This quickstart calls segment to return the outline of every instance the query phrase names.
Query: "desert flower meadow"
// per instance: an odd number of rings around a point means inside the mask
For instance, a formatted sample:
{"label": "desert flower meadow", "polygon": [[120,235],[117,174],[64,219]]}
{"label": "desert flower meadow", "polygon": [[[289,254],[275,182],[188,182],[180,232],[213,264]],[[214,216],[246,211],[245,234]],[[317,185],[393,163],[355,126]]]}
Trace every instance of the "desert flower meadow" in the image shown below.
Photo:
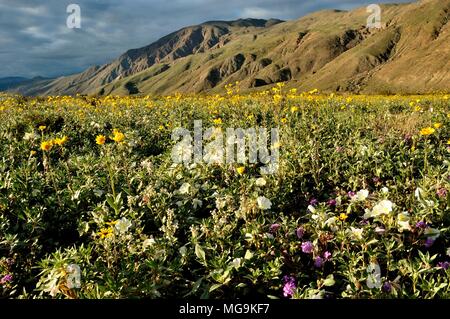
{"label": "desert flower meadow", "polygon": [[[117,97],[56,96],[30,98],[17,95],[0,94],[0,297],[7,298],[282,298],[450,298],[450,101],[448,95],[378,96],[323,94],[316,90],[301,93],[280,84],[273,89],[251,94],[239,94],[238,84],[229,85],[223,94]],[[261,174],[261,163],[173,163],[172,154],[175,143],[171,134],[177,126],[192,130],[196,119],[220,133],[229,128],[279,128],[279,142],[268,146],[279,150],[278,168],[271,174]]]}

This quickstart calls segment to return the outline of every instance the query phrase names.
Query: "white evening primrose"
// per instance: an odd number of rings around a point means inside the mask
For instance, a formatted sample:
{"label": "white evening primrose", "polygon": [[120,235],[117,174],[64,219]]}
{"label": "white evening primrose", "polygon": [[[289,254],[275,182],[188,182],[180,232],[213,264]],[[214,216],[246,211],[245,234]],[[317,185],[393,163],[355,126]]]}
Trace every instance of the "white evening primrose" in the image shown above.
{"label": "white evening primrose", "polygon": [[382,200],[382,201],[375,205],[371,211],[367,210],[365,214],[364,213],[364,218],[367,219],[372,217],[376,217],[382,215],[388,215],[393,209],[393,205],[394,205],[391,201],[387,200]]}
{"label": "white evening primrose", "polygon": [[310,205],[306,208],[312,213],[315,213],[316,210],[314,206]]}
{"label": "white evening primrose", "polygon": [[359,191],[350,199],[353,201],[364,201],[368,196],[370,191],[363,189]]}
{"label": "white evening primrose", "polygon": [[397,223],[399,231],[402,232],[406,230],[411,230],[411,227],[409,223],[410,219],[410,215],[406,212],[404,212],[397,215]]}
{"label": "white evening primrose", "polygon": [[230,266],[234,267],[235,269],[239,269],[241,267],[242,259],[243,258],[235,258],[230,264]]}
{"label": "white evening primrose", "polygon": [[257,202],[259,209],[264,210],[266,210],[271,209],[271,205],[272,205],[271,201],[267,198],[263,196],[261,196],[257,198]]}
{"label": "white evening primrose", "polygon": [[361,228],[357,228],[351,227],[350,230],[352,237],[357,240],[361,240],[362,239],[363,229]]}
{"label": "white evening primrose", "polygon": [[149,238],[144,240],[142,245],[144,250],[149,247],[155,244],[156,242],[154,238],[152,237]]}
{"label": "white evening primrose", "polygon": [[389,191],[390,190],[386,187],[383,187],[381,190],[381,191],[383,194],[387,194]]}
{"label": "white evening primrose", "polygon": [[115,225],[115,228],[118,232],[122,234],[126,233],[131,226],[133,224],[126,218],[124,217],[119,220],[118,219]]}
{"label": "white evening primrose", "polygon": [[424,193],[423,189],[422,189],[418,187],[415,191],[414,194],[417,199],[418,200],[422,200],[420,199],[424,197]]}
{"label": "white evening primrose", "polygon": [[193,208],[196,209],[199,207],[202,207],[202,203],[203,205],[202,201],[196,198],[194,199],[193,200]]}
{"label": "white evening primrose", "polygon": [[179,193],[182,194],[187,194],[189,193],[190,185],[189,183],[183,183],[179,190]]}
{"label": "white evening primrose", "polygon": [[257,186],[261,187],[266,185],[266,180],[264,178],[260,177],[261,178],[257,178],[255,183],[256,183]]}

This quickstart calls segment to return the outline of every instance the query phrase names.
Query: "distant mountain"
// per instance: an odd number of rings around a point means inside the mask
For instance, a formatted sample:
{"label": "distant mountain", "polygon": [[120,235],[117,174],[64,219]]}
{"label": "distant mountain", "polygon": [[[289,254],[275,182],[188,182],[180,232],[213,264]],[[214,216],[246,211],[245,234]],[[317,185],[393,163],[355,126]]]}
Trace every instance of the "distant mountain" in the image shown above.
{"label": "distant mountain", "polygon": [[51,79],[46,78],[38,76],[37,77],[31,78],[31,79],[23,77],[10,77],[0,78],[0,91],[19,91],[22,93],[27,95],[27,91],[26,93],[22,88],[29,87],[37,88],[37,85],[42,82],[50,82],[53,80]]}
{"label": "distant mountain", "polygon": [[0,91],[4,91],[12,88],[21,83],[28,81],[29,79],[22,77],[3,77],[5,78],[0,78]]}
{"label": "distant mountain", "polygon": [[413,3],[382,5],[382,29],[366,29],[367,14],[365,7],[349,11],[329,10],[317,12],[294,21],[243,19],[235,21],[213,21],[181,29],[143,48],[130,50],[109,64],[101,66],[94,66],[79,74],[18,87],[18,91],[28,94],[166,94],[174,92],[223,92],[226,83],[240,81],[243,90],[254,90],[281,81],[287,81],[288,85],[303,90],[317,88],[323,91],[347,91],[365,93],[420,93],[440,91],[450,92],[450,0],[424,0]]}

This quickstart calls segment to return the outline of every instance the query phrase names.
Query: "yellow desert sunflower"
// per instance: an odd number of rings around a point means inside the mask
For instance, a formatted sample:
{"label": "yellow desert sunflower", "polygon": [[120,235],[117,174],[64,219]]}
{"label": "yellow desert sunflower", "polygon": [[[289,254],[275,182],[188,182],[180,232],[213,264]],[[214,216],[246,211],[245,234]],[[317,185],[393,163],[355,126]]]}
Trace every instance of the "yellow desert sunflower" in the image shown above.
{"label": "yellow desert sunflower", "polygon": [[96,138],[96,144],[101,145],[105,144],[106,140],[106,137],[103,135],[98,135]]}
{"label": "yellow desert sunflower", "polygon": [[424,128],[420,131],[420,135],[425,136],[432,135],[435,131],[435,129],[431,127],[426,127],[428,128]]}

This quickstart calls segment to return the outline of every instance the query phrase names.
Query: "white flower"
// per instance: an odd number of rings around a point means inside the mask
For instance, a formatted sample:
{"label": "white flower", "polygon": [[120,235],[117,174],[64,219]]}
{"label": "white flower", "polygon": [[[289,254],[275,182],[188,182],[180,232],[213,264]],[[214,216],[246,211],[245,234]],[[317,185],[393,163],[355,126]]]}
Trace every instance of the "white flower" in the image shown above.
{"label": "white flower", "polygon": [[385,233],[385,229],[381,227],[376,227],[375,231],[376,233],[381,235]]}
{"label": "white flower", "polygon": [[195,198],[193,201],[193,208],[196,209],[199,207],[202,207],[202,203],[203,204],[201,200]]}
{"label": "white flower", "polygon": [[226,205],[226,199],[224,198],[217,198],[215,202],[216,206],[217,209],[219,210],[223,209]]}
{"label": "white flower", "polygon": [[146,248],[151,246],[155,244],[156,242],[153,237],[151,237],[149,238],[144,240],[143,244],[142,244],[145,251]]}
{"label": "white flower", "polygon": [[185,256],[187,254],[187,250],[186,246],[183,246],[179,248],[179,251],[180,255]]}
{"label": "white flower", "polygon": [[416,200],[420,200],[424,195],[424,191],[421,188],[417,187],[419,188],[416,188],[415,193],[414,191],[415,197],[418,199]]}
{"label": "white flower", "polygon": [[265,236],[265,238],[272,240],[274,239],[274,236],[272,234],[268,233],[266,233]]}
{"label": "white flower", "polygon": [[230,263],[230,267],[231,266],[237,269],[240,268],[242,260],[242,258],[236,258]]}
{"label": "white flower", "polygon": [[124,217],[117,221],[117,222],[115,225],[115,229],[120,233],[126,233],[131,226],[133,224],[126,218]]}
{"label": "white flower", "polygon": [[383,187],[381,190],[381,191],[383,194],[387,194],[389,191],[390,190],[386,187]]}
{"label": "white flower", "polygon": [[190,185],[189,183],[183,183],[179,190],[179,193],[182,194],[187,194],[189,193]]}
{"label": "white flower", "polygon": [[388,214],[393,211],[393,205],[394,205],[391,201],[387,200],[383,200],[373,207],[372,211],[367,211],[367,209],[365,215],[364,213],[364,218],[367,219],[367,218],[376,217],[383,214],[387,215]]}
{"label": "white flower", "polygon": [[440,235],[440,231],[437,229],[431,228],[427,228],[424,232],[424,233],[427,237],[428,238],[433,239],[431,240],[436,240]]}
{"label": "white flower", "polygon": [[25,133],[25,134],[23,138],[25,140],[33,140],[37,138],[39,136],[33,132],[29,133]]}
{"label": "white flower", "polygon": [[449,256],[450,258],[450,248],[448,248],[446,252],[447,256]]}
{"label": "white flower", "polygon": [[265,186],[266,184],[266,180],[264,178],[260,177],[261,178],[256,179],[256,185],[260,187]]}
{"label": "white flower", "polygon": [[337,220],[338,220],[337,217],[331,217],[327,219],[324,224],[325,226],[330,228],[333,232],[335,232],[339,229],[336,224]]}
{"label": "white flower", "polygon": [[312,213],[313,213],[317,210],[313,207],[315,206],[310,205],[306,208]]}
{"label": "white flower", "polygon": [[270,200],[267,198],[263,196],[261,196],[257,198],[257,202],[258,206],[261,210],[266,210],[270,209],[272,204]]}
{"label": "white flower", "polygon": [[411,230],[411,227],[409,223],[410,219],[410,215],[406,212],[404,212],[397,215],[397,224],[399,228],[399,231],[402,232],[405,230]]}
{"label": "white flower", "polygon": [[359,191],[353,196],[352,196],[351,200],[354,201],[364,201],[368,196],[370,191],[363,189]]}
{"label": "white flower", "polygon": [[363,230],[365,230],[361,228],[357,228],[351,227],[350,232],[351,230],[351,235],[352,235],[354,239],[359,240],[363,239],[362,238]]}

